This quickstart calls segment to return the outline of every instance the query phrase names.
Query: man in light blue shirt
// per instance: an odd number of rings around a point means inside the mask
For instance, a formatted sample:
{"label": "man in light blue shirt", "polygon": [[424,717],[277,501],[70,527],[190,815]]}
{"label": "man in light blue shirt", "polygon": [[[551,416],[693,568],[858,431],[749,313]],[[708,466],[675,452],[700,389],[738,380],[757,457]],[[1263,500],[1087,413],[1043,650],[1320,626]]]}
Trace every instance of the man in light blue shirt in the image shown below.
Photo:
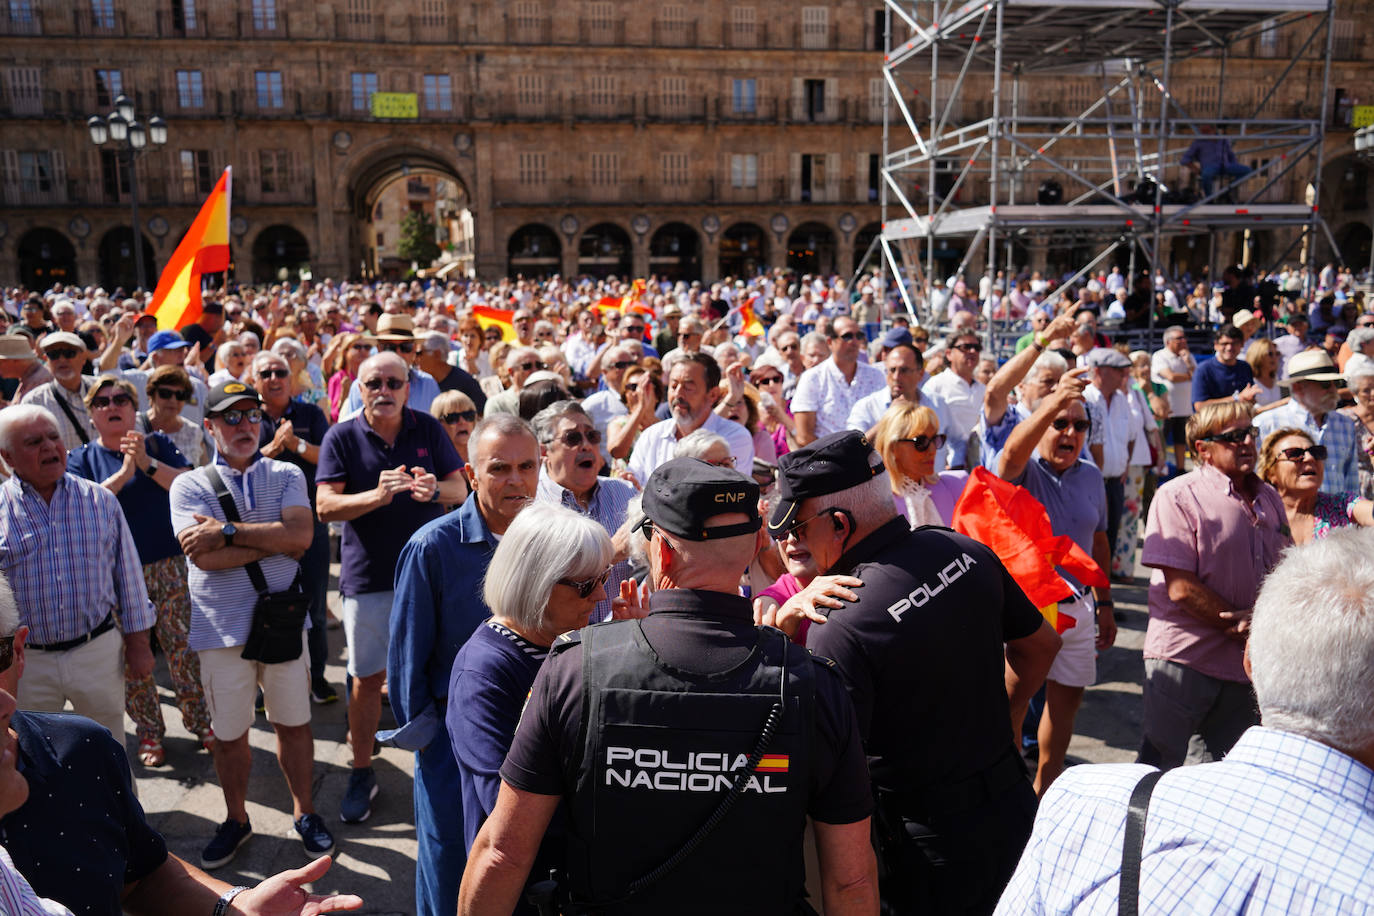
{"label": "man in light blue shirt", "polygon": [[1306,431],[1315,442],[1328,448],[1320,492],[1334,495],[1359,492],[1359,455],[1362,433],[1355,421],[1336,410],[1338,391],[1343,379],[1325,350],[1316,349],[1300,352],[1291,360],[1289,377],[1280,381],[1280,385],[1292,387],[1289,403],[1259,415],[1254,423],[1259,431],[1257,447],[1262,447],[1265,440],[1280,428],[1297,428]]}

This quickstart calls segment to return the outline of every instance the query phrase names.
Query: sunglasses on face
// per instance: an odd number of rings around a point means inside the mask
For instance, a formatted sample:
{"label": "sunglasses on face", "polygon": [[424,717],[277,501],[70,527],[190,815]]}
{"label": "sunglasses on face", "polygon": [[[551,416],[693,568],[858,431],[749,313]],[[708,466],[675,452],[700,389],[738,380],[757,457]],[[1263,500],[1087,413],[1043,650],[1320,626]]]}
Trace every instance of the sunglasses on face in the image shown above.
{"label": "sunglasses on face", "polygon": [[780,352],[791,352],[795,351],[799,349],[799,344],[794,343],[784,346],[778,348]]}
{"label": "sunglasses on face", "polygon": [[79,351],[73,348],[55,348],[44,351],[50,360],[71,360],[78,356]]}
{"label": "sunglasses on face", "polygon": [[406,384],[406,380],[389,377],[384,378],[372,378],[363,382],[364,387],[373,392],[380,391],[384,384],[387,389],[393,391],[397,391],[403,388]]}
{"label": "sunglasses on face", "polygon": [[956,345],[952,348],[967,353],[979,353],[982,351],[983,347],[981,343],[965,343]]}
{"label": "sunglasses on face", "polygon": [[923,344],[929,344],[929,337],[913,337],[913,343],[918,345]]}
{"label": "sunglasses on face", "polygon": [[557,437],[557,441],[569,448],[577,448],[581,446],[584,440],[590,445],[594,446],[599,445],[602,439],[602,435],[597,429],[592,429],[585,432],[578,430],[570,430]]}
{"label": "sunglasses on face", "polygon": [[625,385],[624,388],[627,393],[630,393],[638,391],[640,386],[638,382],[633,382]]}
{"label": "sunglasses on face", "polygon": [[460,421],[475,423],[477,416],[477,411],[475,410],[466,410],[447,413],[440,418],[442,422],[451,425]]}
{"label": "sunglasses on face", "polygon": [[378,349],[382,352],[396,352],[408,354],[412,353],[414,348],[413,344],[408,342],[396,343],[391,343],[385,342],[378,345]]}
{"label": "sunglasses on face", "polygon": [[184,402],[190,398],[189,392],[180,389],[160,387],[155,387],[154,391],[155,397],[166,399],[173,399]]}
{"label": "sunglasses on face", "polygon": [[264,369],[259,372],[260,377],[264,379],[286,379],[290,377],[290,372],[287,370],[274,368],[272,369]]}
{"label": "sunglasses on face", "polygon": [[1074,432],[1079,433],[1084,432],[1090,428],[1090,421],[1086,419],[1082,419],[1070,421],[1068,418],[1057,418],[1051,422],[1051,426],[1057,431],[1063,431],[1071,425]]}
{"label": "sunglasses on face", "polygon": [[484,338],[488,341],[499,341],[502,337],[501,331],[493,331],[485,333]]}
{"label": "sunglasses on face", "polygon": [[117,408],[132,405],[133,399],[126,394],[121,393],[109,397],[103,396],[97,396],[92,398],[91,405],[92,409],[103,409],[112,406]]}
{"label": "sunglasses on face", "polygon": [[239,426],[245,419],[251,424],[257,424],[261,422],[263,414],[262,410],[258,408],[252,408],[247,410],[230,410],[218,414],[218,418],[230,426]]}
{"label": "sunglasses on face", "polygon": [[932,446],[936,449],[943,447],[948,438],[943,433],[932,436],[919,435],[914,437],[898,439],[897,442],[906,442],[912,444],[917,451],[924,452],[928,451]]}
{"label": "sunglasses on face", "polygon": [[847,342],[859,341],[864,339],[864,335],[859,332],[847,332],[847,333],[835,335],[835,339]]}
{"label": "sunglasses on face", "polygon": [[359,342],[352,345],[351,349],[362,351],[370,351],[373,349],[371,344],[363,342]]}
{"label": "sunglasses on face", "polygon": [[783,379],[782,375],[775,375],[757,379],[755,384],[762,385],[770,385],[782,383]]}
{"label": "sunglasses on face", "polygon": [[1310,454],[1312,458],[1318,461],[1324,461],[1328,455],[1328,450],[1326,446],[1317,444],[1306,447],[1294,447],[1281,450],[1277,454],[1288,461],[1297,462],[1303,460],[1304,455]]}
{"label": "sunglasses on face", "polygon": [[1207,441],[1223,443],[1230,445],[1238,445],[1257,437],[1257,431],[1254,426],[1244,428],[1202,437],[1201,441]]}
{"label": "sunglasses on face", "polygon": [[625,334],[635,336],[642,336],[645,330],[644,326],[625,326],[622,330]]}
{"label": "sunglasses on face", "polygon": [[824,509],[808,518],[798,521],[781,532],[772,536],[774,540],[780,542],[793,538],[800,540],[803,538],[805,529],[816,519],[833,514],[840,510],[832,506]]}
{"label": "sunglasses on face", "polygon": [[544,368],[542,363],[530,361],[526,361],[513,367],[528,373]]}
{"label": "sunglasses on face", "polygon": [[605,583],[611,571],[609,567],[597,576],[582,580],[574,580],[563,578],[558,579],[556,583],[575,589],[581,598],[586,598]]}
{"label": "sunglasses on face", "polygon": [[636,365],[636,362],[632,360],[627,360],[623,361],[618,361],[612,364],[610,368],[617,370],[624,370],[632,367]]}

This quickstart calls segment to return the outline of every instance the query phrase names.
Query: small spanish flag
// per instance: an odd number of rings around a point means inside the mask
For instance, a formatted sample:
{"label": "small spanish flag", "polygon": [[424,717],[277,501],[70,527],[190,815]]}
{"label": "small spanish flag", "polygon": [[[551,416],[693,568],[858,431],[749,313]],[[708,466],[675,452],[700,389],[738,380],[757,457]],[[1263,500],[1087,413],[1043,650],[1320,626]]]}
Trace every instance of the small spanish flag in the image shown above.
{"label": "small spanish flag", "polygon": [[755,314],[752,305],[760,298],[759,294],[755,294],[748,301],[741,305],[740,312],[742,321],[741,326],[741,334],[750,337],[762,337],[765,333],[765,329]]}
{"label": "small spanish flag", "polygon": [[764,755],[761,759],[758,765],[757,770],[761,772],[778,773],[783,773],[788,772],[789,766],[789,755]]}
{"label": "small spanish flag", "polygon": [[499,328],[502,333],[502,339],[508,342],[516,339],[512,321],[514,311],[482,306],[474,306],[471,311],[472,315],[478,322],[484,331],[492,327]]}
{"label": "small spanish flag", "polygon": [[229,215],[231,192],[231,168],[226,168],[160,275],[148,312],[156,316],[158,327],[165,330],[182,328],[198,320],[202,312],[201,274],[225,271],[230,264],[229,233]]}

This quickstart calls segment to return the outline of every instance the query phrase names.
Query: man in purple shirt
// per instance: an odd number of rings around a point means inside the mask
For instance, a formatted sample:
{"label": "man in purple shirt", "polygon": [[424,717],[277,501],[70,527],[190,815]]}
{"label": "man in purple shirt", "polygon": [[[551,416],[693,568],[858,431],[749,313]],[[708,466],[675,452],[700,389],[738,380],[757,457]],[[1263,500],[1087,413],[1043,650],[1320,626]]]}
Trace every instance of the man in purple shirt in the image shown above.
{"label": "man in purple shirt", "polygon": [[[1151,504],[1141,563],[1153,568],[1148,599],[1150,617],[1144,647],[1145,668],[1143,737],[1138,761],[1164,768],[1221,758],[1256,720],[1254,692],[1242,662],[1251,613],[1262,579],[1278,560],[1280,551],[1291,543],[1285,508],[1276,491],[1254,474],[1257,446],[1250,405],[1234,401],[1205,405],[1188,420],[1188,442],[1200,461],[1198,468],[1161,486]],[[1193,735],[1201,739],[1190,749]]]}

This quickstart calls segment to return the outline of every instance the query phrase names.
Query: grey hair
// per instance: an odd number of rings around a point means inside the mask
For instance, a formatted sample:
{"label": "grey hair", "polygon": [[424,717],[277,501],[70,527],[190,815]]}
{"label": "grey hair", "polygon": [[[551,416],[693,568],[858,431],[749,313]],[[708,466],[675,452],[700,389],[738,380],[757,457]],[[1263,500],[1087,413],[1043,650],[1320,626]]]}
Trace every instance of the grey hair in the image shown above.
{"label": "grey hair", "polygon": [[1347,365],[1344,375],[1347,387],[1353,388],[1358,380],[1368,377],[1374,377],[1374,366],[1362,359],[1358,360],[1352,359]]}
{"label": "grey hair", "polygon": [[6,576],[0,573],[0,637],[12,636],[17,630],[20,624],[19,610],[17,600]]}
{"label": "grey hair", "polygon": [[216,351],[216,361],[221,366],[226,365],[229,355],[233,349],[237,348],[242,349],[243,345],[236,337],[223,342]]}
{"label": "grey hair", "polygon": [[540,319],[533,325],[532,333],[537,336],[541,331],[546,330],[550,332],[555,332],[556,330],[552,322],[545,319]]}
{"label": "grey hair", "polygon": [[28,423],[38,419],[46,419],[56,429],[61,429],[54,414],[45,408],[35,404],[18,404],[7,407],[0,411],[0,450],[11,451],[11,438],[16,427],[22,424]]}
{"label": "grey hair", "polygon": [[627,559],[631,565],[637,569],[647,569],[649,565],[647,550],[647,541],[639,534],[638,530],[646,517],[642,507],[642,494],[637,494],[627,502],[625,524],[629,526],[631,536],[627,538],[628,552]]}
{"label": "grey hair", "polygon": [[1374,679],[1374,566],[1368,559],[1374,549],[1374,532],[1353,526],[1332,531],[1326,538],[1288,549],[1265,580],[1255,605],[1248,648],[1254,685],[1264,725],[1312,738],[1350,754],[1374,744],[1374,695],[1366,688]]}
{"label": "grey hair", "polygon": [[810,345],[820,344],[828,349],[829,345],[829,340],[826,335],[816,331],[813,331],[806,334],[800,341],[800,347],[803,349]]}
{"label": "grey hair", "polygon": [[598,575],[609,566],[615,554],[611,540],[600,523],[589,517],[555,504],[534,502],[521,511],[507,529],[493,555],[483,582],[483,596],[494,617],[509,621],[528,635],[545,629],[547,607],[555,585],[563,578],[582,579]]}
{"label": "grey hair", "polygon": [[441,331],[433,331],[423,336],[420,349],[423,351],[448,352],[450,348],[450,342],[448,336]]}
{"label": "grey hair", "polygon": [[285,355],[277,353],[275,347],[271,350],[263,350],[258,352],[254,357],[250,365],[251,374],[255,376],[259,375],[259,363],[264,360],[280,361],[289,368],[289,364]]}
{"label": "grey hair", "polygon": [[471,432],[469,439],[469,456],[475,457],[478,443],[489,431],[497,435],[506,436],[527,435],[539,442],[529,424],[517,415],[499,412],[480,419]]}
{"label": "grey hair", "polygon": [[890,478],[883,464],[881,455],[876,451],[871,451],[868,460],[869,468],[879,468],[879,473],[869,480],[849,488],[824,497],[816,497],[824,506],[847,510],[853,517],[855,524],[859,527],[875,527],[895,517],[896,511]]}
{"label": "grey hair", "polygon": [[1037,374],[1048,370],[1061,374],[1068,371],[1069,367],[1068,361],[1060,354],[1054,351],[1046,350],[1036,359],[1027,375]]}
{"label": "grey hair", "polygon": [[507,353],[505,360],[505,368],[509,370],[527,357],[532,357],[538,361],[538,350],[532,347],[519,346],[510,348]]}
{"label": "grey hair", "polygon": [[304,362],[308,359],[306,348],[300,344],[297,340],[287,337],[283,337],[275,341],[269,352],[273,353],[280,356],[287,357],[287,354],[280,351],[287,350],[291,351],[291,356]]}
{"label": "grey hair", "polygon": [[1365,345],[1374,339],[1374,328],[1366,327],[1358,327],[1351,330],[1346,338],[1346,342],[1352,352],[1359,353]]}
{"label": "grey hair", "polygon": [[718,434],[710,432],[704,429],[698,429],[679,440],[674,449],[674,458],[685,457],[703,459],[713,447],[720,446],[724,447],[727,452],[731,451],[727,440]]}
{"label": "grey hair", "polygon": [[357,374],[360,380],[366,370],[386,365],[398,368],[408,377],[408,367],[405,362],[398,354],[388,351],[381,351],[365,359],[359,366]]}
{"label": "grey hair", "polygon": [[591,421],[592,420],[578,401],[565,399],[553,403],[536,413],[531,421],[536,438],[541,446],[548,446],[554,441],[556,429],[561,420],[569,416],[577,416]]}
{"label": "grey hair", "polygon": [[623,355],[630,355],[630,349],[620,344],[606,348],[600,359],[599,366],[603,371],[613,363],[617,361],[617,357]]}

